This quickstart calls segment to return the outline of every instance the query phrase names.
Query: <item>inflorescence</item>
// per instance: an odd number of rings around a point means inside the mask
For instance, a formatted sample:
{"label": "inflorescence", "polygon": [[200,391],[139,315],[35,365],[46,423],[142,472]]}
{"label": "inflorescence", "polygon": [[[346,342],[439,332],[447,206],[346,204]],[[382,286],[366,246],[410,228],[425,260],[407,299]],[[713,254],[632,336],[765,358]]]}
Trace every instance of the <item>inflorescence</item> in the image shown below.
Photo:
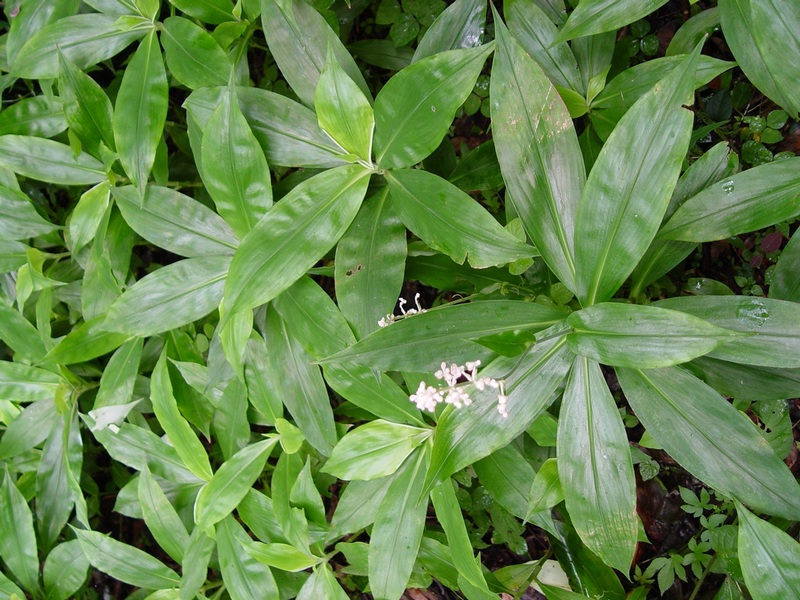
{"label": "inflorescence", "polygon": [[505,393],[504,382],[490,377],[478,377],[477,370],[481,363],[477,360],[473,362],[467,362],[464,366],[452,364],[448,367],[446,363],[442,362],[441,367],[434,375],[437,379],[444,381],[447,387],[440,387],[428,386],[425,382],[421,382],[416,393],[410,396],[410,400],[415,403],[420,410],[434,411],[437,405],[442,402],[453,405],[457,408],[470,405],[472,400],[465,388],[471,385],[482,391],[488,387],[499,390],[498,399],[498,410],[503,417],[508,417],[507,406],[508,397]]}
{"label": "inflorescence", "polygon": [[404,307],[407,302],[404,298],[399,298],[398,302],[401,315],[388,314],[377,323],[381,328],[385,327],[398,320],[419,313],[424,313],[427,311],[421,307],[419,300],[420,294],[416,292],[414,299],[416,307],[406,310]]}

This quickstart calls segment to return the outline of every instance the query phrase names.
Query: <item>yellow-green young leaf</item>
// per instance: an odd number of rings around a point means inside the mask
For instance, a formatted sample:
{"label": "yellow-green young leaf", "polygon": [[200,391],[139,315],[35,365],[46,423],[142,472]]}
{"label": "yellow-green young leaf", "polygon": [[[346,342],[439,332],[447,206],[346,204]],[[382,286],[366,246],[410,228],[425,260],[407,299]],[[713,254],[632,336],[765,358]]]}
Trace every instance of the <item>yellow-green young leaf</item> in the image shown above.
{"label": "yellow-green young leaf", "polygon": [[115,332],[109,332],[104,329],[105,315],[101,315],[83,323],[75,328],[62,339],[43,359],[44,364],[59,364],[66,365],[84,362],[111,352],[128,340],[131,336],[127,334]]}
{"label": "yellow-green young leaf", "polygon": [[491,92],[493,131],[499,164],[508,188],[511,203],[522,222],[528,235],[546,263],[568,289],[575,291],[574,238],[575,214],[586,176],[580,148],[572,120],[561,98],[542,69],[517,42],[497,16],[495,20],[498,46],[492,69]]}
{"label": "yellow-green young leaf", "polygon": [[112,193],[125,220],[137,233],[150,242],[173,253],[188,257],[230,255],[235,251],[238,242],[236,236],[228,225],[222,218],[200,202],[169,188],[151,185],[146,188],[144,199],[140,200],[136,190],[131,186],[113,188]]}
{"label": "yellow-green young leaf", "polygon": [[651,13],[664,4],[668,0],[581,0],[559,32],[556,42],[564,42],[576,38],[614,30],[644,17]]}
{"label": "yellow-green young leaf", "polygon": [[[334,276],[336,283],[336,297],[340,309],[360,338],[378,329],[378,321],[393,311],[402,287],[406,263],[406,229],[387,200],[389,191],[388,186],[383,192],[365,200],[353,223],[336,246],[336,261],[334,265]],[[362,302],[361,298],[369,298],[370,302]]]}
{"label": "yellow-green young leaf", "polygon": [[248,554],[260,562],[268,566],[277,568],[284,571],[295,572],[299,572],[322,562],[323,559],[299,550],[290,545],[281,543],[274,543],[266,544],[259,542],[254,542],[244,547]]}
{"label": "yellow-green young leaf", "polygon": [[9,569],[25,588],[33,594],[39,589],[38,577],[39,565],[36,538],[33,525],[33,516],[27,502],[12,480],[6,467],[2,486],[0,486],[0,529],[4,532],[0,537],[0,555]]}
{"label": "yellow-green young leaf", "polygon": [[0,139],[0,166],[4,166],[18,174],[36,180],[63,185],[80,185],[95,184],[107,179],[105,169],[98,160],[85,153],[76,154],[69,146],[53,140],[29,136],[3,135]]}
{"label": "yellow-green young leaf", "polygon": [[279,439],[275,437],[247,446],[223,463],[211,479],[201,490],[196,500],[194,512],[196,526],[205,530],[223,519],[235,509],[261,474],[267,459]]}
{"label": "yellow-green young leaf", "polygon": [[786,465],[775,454],[754,424],[713,389],[681,368],[671,368],[652,370],[616,369],[624,393],[636,415],[656,441],[683,467],[699,479],[726,495],[738,498],[756,510],[793,520],[800,518],[800,488]]}
{"label": "yellow-green young leaf", "polygon": [[203,136],[201,174],[208,191],[215,203],[217,211],[230,226],[240,239],[250,231],[272,205],[272,192],[268,164],[261,148],[239,108],[235,86],[230,85],[226,90],[218,106],[207,123]]}
{"label": "yellow-green young leaf", "polygon": [[149,469],[145,468],[140,474],[138,485],[138,497],[145,523],[156,541],[167,554],[179,564],[183,562],[185,548],[189,545],[190,539],[183,522],[159,485],[151,475]]}
{"label": "yellow-green young leaf", "polygon": [[432,435],[432,430],[393,423],[378,419],[349,432],[338,442],[322,470],[344,480],[370,480],[393,474],[414,449]]}
{"label": "yellow-green young leaf", "polygon": [[0,399],[18,402],[34,402],[53,398],[61,382],[60,376],[48,370],[8,361],[0,361]]}
{"label": "yellow-green young leaf", "polygon": [[585,306],[608,300],[626,280],[649,246],[659,227],[677,181],[692,131],[693,113],[683,106],[691,102],[694,77],[700,46],[695,52],[637,101],[621,120],[603,147],[588,178],[579,203],[575,224],[575,248],[578,297]]}
{"label": "yellow-green young leaf", "polygon": [[348,594],[343,590],[327,563],[317,567],[312,575],[306,581],[298,593],[297,600],[317,600],[323,598],[327,600],[348,600]]}
{"label": "yellow-green young leaf", "polygon": [[737,502],[737,514],[740,520],[738,542],[738,555],[747,588],[754,600],[781,600],[791,597],[800,597],[800,544],[788,534],[774,525],[757,517]]}
{"label": "yellow-green young leaf", "polygon": [[478,0],[457,0],[443,11],[428,29],[420,40],[413,55],[412,63],[441,52],[463,48],[479,46],[486,23],[486,4]]}
{"label": "yellow-green young leaf", "polygon": [[527,514],[525,520],[528,521],[537,513],[550,509],[559,503],[564,500],[564,493],[562,489],[558,472],[558,466],[556,458],[549,458],[543,464],[536,473],[531,485],[528,500],[528,505]]}
{"label": "yellow-green young leaf", "polygon": [[766,227],[791,218],[800,213],[800,158],[793,158],[759,166],[721,180],[683,203],[659,232],[659,238],[697,242],[717,240]]}
{"label": "yellow-green young leaf", "polygon": [[141,199],[155,159],[156,150],[163,133],[168,105],[168,83],[161,53],[155,31],[151,31],[142,42],[125,70],[115,104],[113,120],[114,136],[121,163],[132,183],[138,188]]}
{"label": "yellow-green young leaf", "polygon": [[29,79],[55,78],[59,76],[59,51],[63,54],[80,69],[84,69],[117,54],[135,40],[145,36],[152,28],[152,23],[143,19],[132,27],[120,26],[116,17],[93,13],[73,16],[61,19],[44,27],[29,39],[20,50],[13,65],[13,76]]}
{"label": "yellow-green young leaf", "polygon": [[86,557],[95,568],[118,580],[133,586],[154,590],[179,587],[181,580],[177,573],[149,554],[139,549],[121,542],[95,531],[73,530],[79,541]]}
{"label": "yellow-green young leaf", "polygon": [[67,600],[75,597],[75,594],[86,581],[89,571],[90,565],[85,556],[78,540],[70,540],[60,544],[48,553],[43,569],[43,580],[48,600]]}
{"label": "yellow-green young leaf", "polygon": [[463,191],[435,174],[423,170],[403,169],[387,172],[385,176],[389,182],[389,188],[392,206],[406,226],[429,246],[450,256],[456,263],[462,264],[466,259],[474,269],[503,265],[522,258],[528,258],[536,255],[536,250],[520,241],[503,228],[485,208]]}
{"label": "yellow-green young leaf", "polygon": [[602,303],[572,313],[566,321],[574,330],[567,337],[570,348],[573,352],[607,365],[637,368],[658,368],[681,363],[706,354],[723,344],[730,342],[738,343],[739,338],[746,338],[749,334],[720,327],[702,319],[682,312],[652,306],[615,303]]}
{"label": "yellow-green young leaf", "polygon": [[329,51],[315,91],[314,105],[320,125],[345,151],[370,164],[374,121],[373,109],[368,99],[361,90],[342,68],[331,51]]}
{"label": "yellow-green young leaf", "polygon": [[422,60],[402,70],[389,80],[375,99],[375,122],[374,151],[378,163],[382,168],[391,169],[409,167],[429,156],[440,144],[452,122],[456,111],[468,97],[488,55],[495,48],[492,43],[476,48],[462,49],[439,53]]}
{"label": "yellow-green young leaf", "polygon": [[1,572],[0,573],[0,592],[4,594],[4,597],[11,599],[17,598],[21,600],[25,597],[25,593],[12,581]]}
{"label": "yellow-green young leaf", "polygon": [[186,466],[198,477],[207,481],[212,478],[212,472],[208,457],[204,447],[189,424],[179,411],[169,376],[166,360],[166,355],[163,351],[154,369],[151,378],[151,399],[155,415],[165,432],[170,442]]}
{"label": "yellow-green young leaf", "polygon": [[574,527],[587,547],[609,565],[624,573],[629,571],[637,541],[638,525],[634,474],[626,432],[617,407],[598,364],[583,357],[576,357],[568,378],[559,418],[557,445],[559,479],[568,511]]}
{"label": "yellow-green young leaf", "polygon": [[262,0],[261,5],[263,30],[271,53],[286,80],[303,103],[313,107],[316,87],[330,48],[341,67],[369,99],[369,88],[353,58],[319,12],[313,7],[302,0]]}
{"label": "yellow-green young leaf", "polygon": [[169,17],[164,21],[160,40],[164,48],[167,67],[176,80],[190,89],[211,86],[223,86],[227,84],[232,67],[224,51],[210,33],[188,19],[181,17]]}
{"label": "yellow-green young leaf", "polygon": [[177,8],[182,12],[191,16],[203,22],[216,25],[229,21],[236,20],[232,13],[233,6],[230,0],[169,0],[171,4]]}
{"label": "yellow-green young leaf", "polygon": [[234,517],[230,515],[218,523],[215,528],[216,532],[217,548],[222,577],[226,587],[233,600],[249,600],[256,598],[267,600],[279,600],[280,596],[277,584],[268,566],[252,557],[248,551],[252,541],[249,535]]}
{"label": "yellow-green young leaf", "polygon": [[73,254],[77,254],[82,248],[92,240],[95,235],[108,207],[110,196],[110,185],[109,181],[104,181],[84,193],[75,207],[70,217],[69,224],[69,234]]}
{"label": "yellow-green young leaf", "polygon": [[222,298],[224,284],[231,258],[227,256],[203,256],[183,260],[158,269],[137,282],[117,299],[110,308],[103,328],[135,336],[146,337],[185,325],[203,317],[217,308]]}
{"label": "yellow-green young leaf", "polygon": [[800,304],[775,299],[744,296],[688,296],[656,302],[656,306],[684,312],[723,328],[749,334],[728,344],[723,344],[709,353],[710,357],[733,362],[775,368],[800,368]]}
{"label": "yellow-green young leaf", "polygon": [[251,309],[272,299],[289,287],[330,250],[351,223],[356,214],[367,189],[370,172],[359,165],[351,165],[325,171],[298,185],[269,211],[259,223],[244,237],[235,254],[225,286],[224,305],[228,313]]}

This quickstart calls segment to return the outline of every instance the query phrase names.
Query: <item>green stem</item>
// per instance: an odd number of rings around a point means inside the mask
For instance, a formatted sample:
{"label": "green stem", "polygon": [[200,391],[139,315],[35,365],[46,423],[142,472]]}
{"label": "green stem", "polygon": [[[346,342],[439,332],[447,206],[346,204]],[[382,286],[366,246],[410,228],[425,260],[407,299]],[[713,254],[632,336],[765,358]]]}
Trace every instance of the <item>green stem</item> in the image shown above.
{"label": "green stem", "polygon": [[716,560],[717,556],[715,553],[712,557],[708,564],[705,567],[703,572],[697,582],[688,600],[694,600],[699,592],[705,579],[710,571],[711,568]]}

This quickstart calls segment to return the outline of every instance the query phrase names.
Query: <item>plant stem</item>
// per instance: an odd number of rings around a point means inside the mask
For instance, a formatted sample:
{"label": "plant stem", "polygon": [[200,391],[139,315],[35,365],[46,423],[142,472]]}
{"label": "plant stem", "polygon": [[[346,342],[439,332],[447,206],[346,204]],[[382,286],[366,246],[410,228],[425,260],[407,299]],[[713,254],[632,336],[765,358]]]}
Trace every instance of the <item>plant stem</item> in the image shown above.
{"label": "plant stem", "polygon": [[694,600],[699,592],[705,579],[716,560],[717,556],[718,555],[714,554],[709,562],[705,567],[703,572],[697,582],[688,600]]}

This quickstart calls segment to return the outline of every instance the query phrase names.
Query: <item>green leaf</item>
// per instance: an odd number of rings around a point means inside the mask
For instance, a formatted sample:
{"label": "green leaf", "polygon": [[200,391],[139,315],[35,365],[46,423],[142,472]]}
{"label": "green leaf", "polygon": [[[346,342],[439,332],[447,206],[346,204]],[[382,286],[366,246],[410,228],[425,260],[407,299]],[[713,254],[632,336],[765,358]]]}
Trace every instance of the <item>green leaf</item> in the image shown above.
{"label": "green leaf", "polygon": [[232,12],[233,7],[230,0],[169,0],[171,4],[184,13],[198,19],[203,22],[211,24],[218,24],[234,20]]}
{"label": "green leaf", "polygon": [[212,470],[204,447],[179,410],[173,392],[166,361],[166,354],[162,352],[152,374],[151,381],[151,399],[155,415],[165,432],[170,442],[186,466],[198,477],[207,481],[212,478]]}
{"label": "green leaf", "polygon": [[773,452],[752,422],[711,388],[682,369],[673,367],[665,369],[643,371],[630,369],[616,369],[624,393],[636,415],[659,444],[688,471],[702,481],[729,496],[734,496],[759,511],[796,520],[800,514],[800,488],[786,466]]}
{"label": "green leaf", "polygon": [[410,64],[414,54],[414,50],[408,47],[397,48],[391,39],[367,39],[365,40],[358,40],[348,44],[347,48],[353,55],[368,64],[392,71],[398,71],[406,67]]}
{"label": "green leaf", "polygon": [[89,572],[90,565],[83,552],[79,540],[70,540],[60,544],[48,553],[43,569],[43,578],[48,600],[67,600],[75,597],[75,593],[80,589],[87,579]]}
{"label": "green leaf", "polygon": [[216,535],[220,565],[224,582],[233,600],[250,600],[254,598],[264,598],[264,600],[276,600],[280,598],[278,586],[268,566],[253,558],[248,551],[252,540],[233,516],[228,516],[216,525]]}
{"label": "green leaf", "polygon": [[374,114],[368,98],[341,67],[335,57],[329,51],[315,91],[314,105],[321,128],[325,131],[347,152],[366,162],[371,163],[372,139],[374,124]]}
{"label": "green leaf", "polygon": [[371,480],[393,474],[415,448],[425,441],[432,434],[431,430],[394,423],[378,419],[351,430],[337,443],[322,470],[344,480]]}
{"label": "green leaf", "polygon": [[519,0],[504,3],[504,15],[508,23],[508,28],[528,54],[537,62],[553,85],[566,88],[585,96],[585,89],[575,56],[567,43],[563,42],[553,44],[558,32],[557,27],[542,9],[533,2],[523,2]]}
{"label": "green leaf", "polygon": [[328,600],[347,600],[348,596],[341,586],[328,565],[324,564],[317,567],[312,575],[304,583],[297,596],[297,600],[316,600],[320,598],[324,598]]}
{"label": "green leaf", "polygon": [[634,474],[626,432],[617,407],[598,364],[584,357],[576,357],[568,378],[560,412],[557,448],[559,477],[567,508],[576,530],[587,547],[609,565],[624,573],[629,572],[637,541],[638,523]]}
{"label": "green leaf", "polygon": [[258,542],[253,542],[245,547],[245,549],[249,555],[264,564],[284,571],[295,572],[299,572],[318,564],[322,562],[323,559],[299,550],[291,545],[280,543],[274,543],[266,544]]}
{"label": "green leaf", "polygon": [[105,92],[93,79],[77,67],[61,53],[59,59],[60,70],[59,81],[59,90],[63,104],[63,111],[70,129],[70,133],[76,135],[88,152],[98,157],[100,143],[111,149],[115,148],[112,125],[112,105]]}
{"label": "green leaf", "polygon": [[87,558],[92,566],[113,578],[133,586],[154,590],[178,587],[180,583],[180,577],[172,570],[146,552],[97,532],[73,529]]}
{"label": "green leaf", "polygon": [[764,228],[768,226],[792,218],[800,212],[800,157],[762,165],[722,180],[684,202],[659,232],[659,238],[698,242],[722,239],[743,233]]}
{"label": "green leaf", "polygon": [[244,376],[248,393],[248,398],[253,407],[270,424],[275,424],[278,418],[283,416],[283,407],[280,396],[277,392],[276,382],[269,377],[270,369],[269,365],[273,358],[272,353],[268,352],[263,339],[259,336],[252,336],[248,343],[244,358]]}
{"label": "green leaf", "polygon": [[21,358],[28,362],[39,362],[46,353],[46,348],[37,329],[18,311],[4,303],[0,302],[0,338],[14,353],[17,360]]}
{"label": "green leaf", "polygon": [[41,216],[25,193],[0,185],[0,226],[8,240],[23,240],[45,234],[57,229],[57,225],[52,224]]}
{"label": "green leaf", "polygon": [[[190,537],[189,544],[185,549],[180,588],[180,600],[193,600],[207,580],[208,568],[212,553],[216,547],[215,541],[199,528],[194,528]],[[217,541],[222,540],[223,546],[225,542],[218,534]]]}
{"label": "green leaf", "polygon": [[57,374],[43,369],[7,361],[0,361],[0,399],[18,402],[33,402],[52,399],[59,387],[61,379]]}
{"label": "green leaf", "polygon": [[641,98],[623,117],[603,147],[590,174],[582,194],[575,226],[575,246],[578,296],[585,306],[609,299],[629,276],[650,244],[660,224],[679,174],[691,133],[693,113],[683,107],[690,100],[698,50]]}
{"label": "green leaf", "polygon": [[778,299],[800,302],[800,235],[793,235],[791,239],[782,251],[777,263],[769,290],[769,296]]}
{"label": "green leaf", "polygon": [[101,163],[88,154],[82,153],[76,155],[69,146],[52,140],[29,136],[3,135],[0,139],[0,164],[20,175],[41,181],[63,185],[76,185],[95,184],[107,179],[105,169]]}
{"label": "green leaf", "polygon": [[684,312],[730,330],[744,332],[750,335],[718,347],[709,353],[710,357],[733,362],[775,368],[800,368],[800,304],[773,299],[741,296],[689,296],[672,298],[658,302],[656,306]]}
{"label": "green leaf", "polygon": [[560,31],[556,41],[563,42],[576,38],[618,29],[648,15],[664,4],[667,0],[581,0]]}
{"label": "green leaf", "polygon": [[744,365],[702,356],[685,365],[686,368],[720,393],[741,400],[781,400],[800,396],[800,369],[782,369]]}
{"label": "green leaf", "polygon": [[33,516],[25,498],[12,480],[10,474],[6,468],[2,486],[0,486],[0,527],[4,533],[0,538],[0,555],[9,569],[28,591],[34,594],[39,590],[39,583],[38,579],[39,565],[36,538],[33,525]]}
{"label": "green leaf", "polygon": [[380,506],[372,529],[369,547],[369,583],[376,600],[394,600],[400,597],[407,586],[417,554],[424,530],[428,501],[428,495],[422,491],[424,481],[426,456],[425,451],[419,451],[407,459],[406,464],[394,479]]}
{"label": "green leaf", "polygon": [[521,219],[526,231],[547,265],[570,290],[575,290],[575,271],[573,246],[575,213],[585,179],[584,165],[573,123],[565,105],[541,68],[512,37],[500,20],[495,18],[498,46],[492,69],[491,92],[493,131],[498,158],[512,206]]}
{"label": "green leaf", "polygon": [[564,492],[562,488],[558,471],[558,466],[556,458],[548,458],[537,471],[531,484],[528,499],[528,506],[526,511],[525,520],[529,521],[539,512],[548,510],[555,506],[564,500]]}
{"label": "green leaf", "polygon": [[364,481],[353,481],[347,484],[340,498],[335,511],[327,538],[329,542],[337,539],[342,536],[365,528],[373,523],[377,514],[379,507],[387,493],[391,482],[402,474],[402,470],[386,478]]}
{"label": "green leaf", "polygon": [[701,11],[690,18],[681,25],[672,38],[665,52],[666,56],[671,56],[690,53],[706,34],[711,34],[715,29],[719,27],[720,20],[718,7],[713,7]]}
{"label": "green leaf", "polygon": [[[65,2],[54,3],[47,0],[27,0],[23,9],[12,18],[8,19],[10,25],[6,42],[7,65],[13,65],[20,48],[39,31],[50,24],[74,15],[77,11],[80,3],[73,0],[69,0]],[[7,14],[11,15],[9,6]]]}
{"label": "green leaf", "polygon": [[402,70],[389,80],[376,97],[375,104],[375,126],[374,149],[377,162],[384,169],[408,168],[429,156],[439,145],[452,123],[455,113],[469,95],[488,55],[495,47],[491,43],[480,47],[446,51],[421,60]]}
{"label": "green leaf", "polygon": [[182,563],[184,559],[184,550],[190,544],[190,537],[178,514],[159,485],[150,473],[149,469],[145,468],[140,474],[138,484],[138,497],[142,510],[145,523],[156,541],[169,556],[178,563]]}
{"label": "green leaf", "polygon": [[232,66],[224,51],[210,33],[186,18],[173,16],[164,20],[160,39],[164,49],[167,67],[176,80],[190,89],[213,86],[223,86],[227,84]]}
{"label": "green leaf", "polygon": [[275,437],[246,446],[223,463],[214,475],[200,491],[195,506],[195,524],[205,530],[223,519],[231,513],[246,495],[255,482],[261,475],[268,457],[279,439]]}
{"label": "green leaf", "polygon": [[[341,311],[360,338],[376,330],[380,319],[392,312],[403,284],[407,247],[405,227],[388,201],[388,186],[383,192],[365,200],[351,225],[337,244],[334,272],[337,302]],[[370,302],[364,302],[363,298],[369,298]]]}
{"label": "green leaf", "polygon": [[222,298],[225,278],[231,260],[230,256],[203,256],[181,260],[156,270],[137,282],[115,301],[109,311],[103,326],[107,330],[125,333],[131,336],[150,336],[194,322],[216,309]]}
{"label": "green leaf", "polygon": [[104,316],[99,316],[83,323],[75,328],[63,338],[55,347],[50,350],[43,360],[44,364],[60,364],[64,365],[85,362],[111,352],[128,340],[130,335],[107,331],[103,330],[104,322]]}
{"label": "green leaf", "polygon": [[121,163],[130,180],[139,190],[140,203],[144,195],[144,189],[155,160],[156,150],[163,133],[168,107],[168,83],[162,57],[155,31],[152,31],[142,42],[125,70],[116,99],[113,120],[114,136]]}
{"label": "green leaf", "polygon": [[44,79],[59,77],[59,53],[61,53],[79,69],[85,69],[117,54],[133,42],[147,34],[153,24],[145,20],[137,21],[133,27],[120,25],[116,17],[96,14],[82,14],[61,19],[37,31],[24,45],[20,50],[13,65],[13,76],[29,79]]}
{"label": "green leaf", "polygon": [[615,303],[602,303],[573,313],[567,321],[574,331],[567,336],[570,349],[577,354],[590,358],[606,365],[639,368],[657,368],[681,363],[706,354],[722,344],[730,342],[741,343],[746,334],[723,328],[691,315],[674,310],[663,308]]}
{"label": "green leaf", "polygon": [[535,255],[535,249],[521,242],[507,231],[478,203],[457,187],[434,174],[422,170],[404,169],[386,173],[393,207],[406,226],[432,248],[448,255],[454,262],[461,264],[466,260],[475,268],[501,265]]}
{"label": "green leaf", "polygon": [[143,344],[142,338],[135,338],[126,342],[114,352],[102,374],[94,405],[94,410],[105,407],[124,405],[130,402],[132,397],[141,359]]}
{"label": "green leaf", "polygon": [[740,521],[738,541],[739,559],[747,588],[754,600],[777,600],[789,597],[789,594],[800,595],[800,571],[796,568],[800,561],[800,544],[788,534],[774,525],[755,516],[741,505],[737,503],[736,508]]}
{"label": "green leaf", "polygon": [[335,244],[353,220],[366,191],[370,173],[358,164],[325,171],[301,183],[271,209],[265,216],[244,238],[235,253],[226,284],[223,304],[229,313],[246,310],[267,302],[285,290],[310,268]]}
{"label": "green leaf", "polygon": [[492,356],[492,351],[473,341],[486,337],[507,332],[520,332],[524,341],[532,341],[533,334],[563,320],[569,314],[560,308],[533,303],[502,300],[492,300],[462,304],[448,305],[410,316],[376,331],[359,342],[321,362],[353,362],[384,370],[423,372],[433,372],[444,362],[458,362],[484,360]]}
{"label": "green leaf", "polygon": [[126,221],[137,233],[150,242],[173,253],[188,257],[230,255],[236,250],[238,242],[234,233],[221,217],[199,202],[171,189],[157,186],[149,185],[141,202],[135,189],[130,186],[113,188],[112,193]]}
{"label": "green leaf", "polygon": [[508,417],[502,416],[497,409],[496,399],[497,391],[489,388],[481,392],[470,392],[473,402],[471,406],[458,410],[449,408],[440,416],[435,432],[431,461],[426,479],[426,488],[430,489],[457,471],[503,447],[527,429],[530,424],[555,398],[555,392],[565,379],[573,356],[567,349],[564,338],[558,338],[543,342],[526,351],[521,357],[511,359],[503,358],[497,359],[480,372],[481,376],[503,378],[508,399],[506,406]]}
{"label": "green leaf", "polygon": [[262,0],[261,6],[262,12],[261,17],[265,36],[271,53],[286,80],[303,103],[309,106],[314,105],[314,95],[330,47],[340,66],[369,99],[369,88],[355,62],[338,37],[325,20],[313,7],[301,0]]}
{"label": "green leaf", "polygon": [[83,247],[92,241],[100,226],[108,208],[110,197],[110,185],[109,181],[104,181],[84,193],[72,212],[69,222],[69,236],[73,254],[77,254]]}
{"label": "green leaf", "polygon": [[720,19],[725,36],[738,63],[753,84],[796,118],[800,107],[798,81],[800,77],[800,50],[797,45],[800,40],[797,30],[800,23],[800,11],[794,2],[782,0],[774,0],[764,3],[747,0],[724,0],[719,3]]}
{"label": "green leaf", "polygon": [[0,591],[3,599],[14,600],[22,600],[26,594],[1,572],[0,573]]}
{"label": "green leaf", "polygon": [[427,30],[420,40],[415,51],[411,63],[441,52],[463,48],[475,47],[481,45],[481,39],[486,23],[486,7],[484,3],[478,0],[457,0],[441,13]]}
{"label": "green leaf", "polygon": [[[262,89],[247,87],[238,87],[237,92],[239,106],[267,157],[270,165],[277,166],[328,168],[346,164],[341,155],[341,149],[319,126],[316,114],[300,104],[284,96]],[[212,114],[219,104],[221,96],[226,91],[222,88],[207,88],[194,91],[184,104],[201,129],[205,128]]]}
{"label": "green leaf", "polygon": [[36,96],[20,100],[9,106],[0,113],[0,135],[10,134],[27,135],[47,138],[56,136],[67,128],[67,124],[64,114],[64,109],[60,99],[46,96]]}
{"label": "green leaf", "polygon": [[235,87],[230,86],[224,93],[220,103],[207,123],[203,136],[201,174],[208,191],[214,201],[218,212],[241,240],[264,215],[272,205],[272,192],[269,169],[263,152],[239,108]]}

